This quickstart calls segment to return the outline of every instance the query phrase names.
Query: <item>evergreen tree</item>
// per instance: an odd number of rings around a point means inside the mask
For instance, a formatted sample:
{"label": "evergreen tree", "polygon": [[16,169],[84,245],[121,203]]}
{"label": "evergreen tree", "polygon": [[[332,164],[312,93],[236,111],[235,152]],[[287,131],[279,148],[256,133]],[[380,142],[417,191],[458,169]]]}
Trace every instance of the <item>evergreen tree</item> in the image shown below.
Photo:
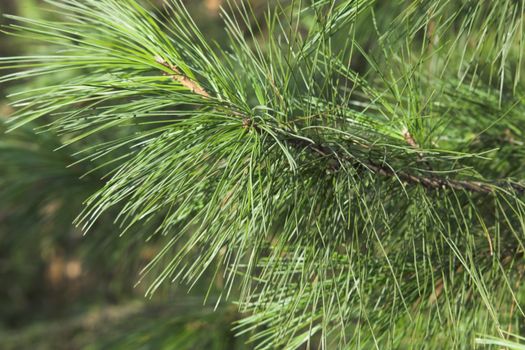
{"label": "evergreen tree", "polygon": [[[134,0],[48,0],[63,19],[50,21],[11,16],[8,32],[35,41],[35,54],[1,59],[2,68],[8,70],[0,82],[55,76],[62,81],[13,95],[15,114],[8,127],[13,130],[38,121],[45,121],[45,131],[59,136],[62,154],[69,149],[86,176],[97,174],[96,187],[75,222],[86,232],[105,220],[117,221],[124,242],[141,238],[164,243],[143,273],[152,280],[146,294],[150,297],[161,285],[175,280],[192,286],[200,280],[225,279],[221,294],[214,304],[236,301],[245,317],[234,326],[238,334],[249,334],[255,349],[337,348],[472,348],[477,344],[507,345],[508,333],[524,334],[524,288],[525,166],[524,0],[474,1],[289,0],[272,2],[260,17],[249,1],[231,1],[223,13],[228,45],[215,44],[202,34],[180,0],[167,0],[156,10]],[[43,54],[36,42],[47,44]]]}

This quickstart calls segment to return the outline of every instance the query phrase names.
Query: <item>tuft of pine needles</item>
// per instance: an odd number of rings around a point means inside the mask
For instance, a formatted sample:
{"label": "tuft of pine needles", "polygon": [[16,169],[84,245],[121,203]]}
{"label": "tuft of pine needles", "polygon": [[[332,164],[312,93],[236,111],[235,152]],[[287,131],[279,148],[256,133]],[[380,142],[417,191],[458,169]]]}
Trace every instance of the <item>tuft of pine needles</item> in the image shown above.
{"label": "tuft of pine needles", "polygon": [[[44,131],[58,134],[65,150],[75,145],[75,157],[88,174],[103,173],[99,188],[87,200],[76,222],[85,232],[108,214],[118,223],[122,234],[141,227],[167,242],[143,272],[154,277],[146,295],[152,295],[164,282],[177,281],[193,285],[205,275],[223,276],[225,283],[221,299],[228,299],[234,290],[245,318],[235,325],[238,334],[249,334],[256,349],[337,348],[473,348],[478,334],[505,335],[523,331],[524,274],[525,168],[524,0],[460,1],[287,0],[270,4],[262,20],[248,1],[231,1],[222,14],[229,41],[225,46],[206,41],[180,0],[166,0],[161,8],[152,10],[135,0],[49,0],[63,20],[49,21],[11,16],[5,32],[35,41],[35,55],[0,58],[1,83],[61,74],[68,77],[59,83],[12,94],[15,116],[8,122],[12,131],[36,120],[46,120]],[[38,42],[48,46],[46,53],[39,53]]]}

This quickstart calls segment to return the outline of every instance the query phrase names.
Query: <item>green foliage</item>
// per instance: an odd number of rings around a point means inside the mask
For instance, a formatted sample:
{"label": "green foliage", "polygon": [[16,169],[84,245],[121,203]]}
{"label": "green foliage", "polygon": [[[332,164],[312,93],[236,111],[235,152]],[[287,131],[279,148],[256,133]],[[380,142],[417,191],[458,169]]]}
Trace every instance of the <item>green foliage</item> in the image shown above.
{"label": "green foliage", "polygon": [[518,332],[523,320],[523,237],[525,226],[524,180],[525,104],[524,63],[524,1],[382,1],[364,0],[280,1],[268,7],[264,21],[258,20],[249,2],[232,2],[223,16],[229,41],[227,46],[208,42],[179,0],[168,0],[162,8],[150,11],[134,0],[50,0],[63,19],[51,21],[13,17],[9,33],[50,45],[48,53],[1,59],[5,82],[58,74],[68,78],[41,88],[27,89],[13,96],[16,113],[9,123],[12,131],[37,120],[46,120],[45,130],[60,136],[62,151],[75,150],[75,164],[103,179],[75,222],[85,231],[110,217],[117,222],[126,241],[134,229],[163,244],[144,272],[154,280],[145,294],[151,295],[166,281],[178,281],[193,285],[202,278],[224,278],[221,300],[233,293],[246,317],[237,323],[238,333],[248,333],[257,349],[334,348],[472,348],[477,333],[501,335],[509,328]]}

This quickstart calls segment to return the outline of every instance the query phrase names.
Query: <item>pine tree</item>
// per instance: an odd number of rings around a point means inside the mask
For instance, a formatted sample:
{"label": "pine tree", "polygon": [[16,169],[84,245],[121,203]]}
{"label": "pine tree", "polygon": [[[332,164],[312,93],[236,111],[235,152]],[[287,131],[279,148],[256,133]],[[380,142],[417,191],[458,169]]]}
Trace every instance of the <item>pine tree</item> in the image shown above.
{"label": "pine tree", "polygon": [[[523,334],[525,290],[520,282],[524,272],[525,168],[524,0],[470,1],[291,0],[271,2],[260,18],[249,1],[231,1],[223,12],[228,45],[212,43],[202,34],[180,0],[167,0],[156,10],[134,0],[49,0],[63,20],[50,21],[16,17],[6,30],[35,42],[35,55],[1,58],[2,69],[9,69],[0,82],[55,76],[64,80],[44,87],[26,90],[12,97],[16,112],[9,125],[12,130],[44,119],[45,131],[60,136],[62,151],[75,148],[74,158],[88,174],[103,174],[75,222],[87,233],[101,221],[116,220],[124,241],[139,237],[165,242],[143,273],[152,280],[147,296],[169,281],[192,285],[203,279],[224,278],[224,287],[217,303],[236,301],[245,317],[234,326],[238,334],[249,334],[256,349],[472,348],[477,344],[504,344],[510,333]],[[47,44],[43,54],[36,42]]]}

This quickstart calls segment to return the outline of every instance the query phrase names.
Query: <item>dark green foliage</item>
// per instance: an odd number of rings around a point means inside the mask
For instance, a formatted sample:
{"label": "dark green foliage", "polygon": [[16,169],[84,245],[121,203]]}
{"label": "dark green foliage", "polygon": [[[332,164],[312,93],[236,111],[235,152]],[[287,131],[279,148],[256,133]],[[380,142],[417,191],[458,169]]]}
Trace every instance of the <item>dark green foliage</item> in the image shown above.
{"label": "dark green foliage", "polygon": [[363,0],[279,1],[270,5],[263,20],[256,18],[249,1],[232,2],[223,15],[229,44],[216,45],[205,38],[179,0],[168,0],[160,10],[149,10],[133,0],[48,0],[63,15],[59,22],[12,17],[8,32],[50,45],[49,53],[1,59],[4,69],[17,70],[4,76],[0,82],[62,74],[68,79],[12,96],[16,113],[9,126],[14,130],[45,117],[45,130],[60,136],[62,151],[75,150],[75,167],[98,181],[76,222],[85,232],[111,217],[119,226],[123,241],[146,237],[162,246],[143,272],[153,280],[146,294],[150,297],[164,282],[177,281],[192,285],[198,281],[225,278],[219,301],[234,294],[245,317],[236,324],[236,331],[249,334],[258,349],[332,348],[472,348],[479,333],[503,337],[508,331],[522,334],[524,290],[522,286],[525,218],[524,147],[525,114],[524,53],[524,1],[383,1]]}

